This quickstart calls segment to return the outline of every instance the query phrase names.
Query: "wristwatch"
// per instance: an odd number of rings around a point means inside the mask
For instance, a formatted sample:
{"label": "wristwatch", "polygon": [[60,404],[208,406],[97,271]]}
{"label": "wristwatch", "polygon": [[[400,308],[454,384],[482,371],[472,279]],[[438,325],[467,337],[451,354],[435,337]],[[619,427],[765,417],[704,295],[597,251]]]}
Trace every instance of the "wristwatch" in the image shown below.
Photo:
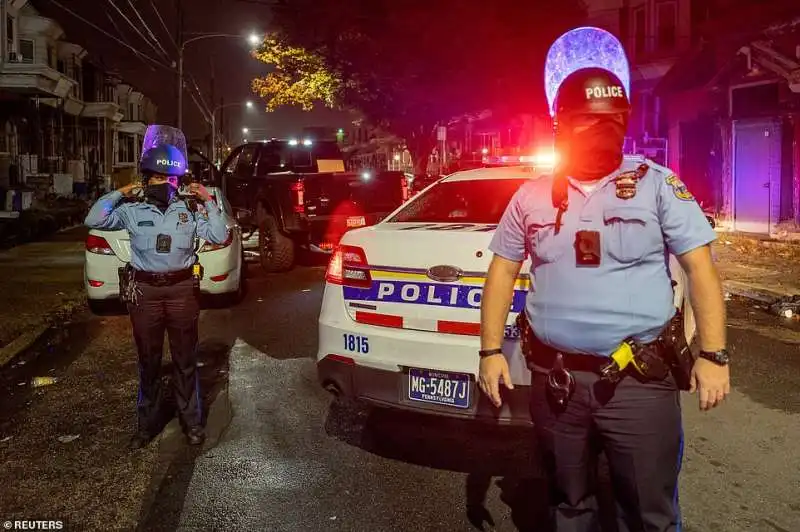
{"label": "wristwatch", "polygon": [[479,352],[479,356],[482,358],[491,356],[499,354],[502,354],[503,352],[501,348],[493,348],[495,349],[491,349],[481,350]]}
{"label": "wristwatch", "polygon": [[701,351],[698,356],[721,366],[725,366],[729,363],[730,359],[728,352],[725,348],[720,350],[711,352],[709,351]]}

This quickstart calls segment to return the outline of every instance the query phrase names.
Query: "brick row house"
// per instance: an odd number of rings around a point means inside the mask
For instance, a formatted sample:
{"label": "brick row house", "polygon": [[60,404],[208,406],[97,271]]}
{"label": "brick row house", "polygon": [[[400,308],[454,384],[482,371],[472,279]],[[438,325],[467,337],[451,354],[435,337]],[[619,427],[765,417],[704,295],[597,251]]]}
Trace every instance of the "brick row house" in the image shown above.
{"label": "brick row house", "polygon": [[42,16],[25,0],[0,0],[1,16],[6,22],[0,25],[0,170],[0,190],[28,189],[61,195],[83,194],[87,187],[97,192],[111,188],[115,182],[135,168],[146,124],[155,121],[157,109],[148,98],[123,81],[84,49],[64,39],[64,32],[57,21]]}

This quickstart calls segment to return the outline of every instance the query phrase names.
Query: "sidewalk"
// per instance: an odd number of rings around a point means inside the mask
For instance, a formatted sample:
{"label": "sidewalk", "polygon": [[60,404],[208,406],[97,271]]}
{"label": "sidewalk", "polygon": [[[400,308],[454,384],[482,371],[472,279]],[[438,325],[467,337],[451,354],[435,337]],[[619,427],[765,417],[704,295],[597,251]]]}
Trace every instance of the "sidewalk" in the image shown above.
{"label": "sidewalk", "polygon": [[713,248],[718,269],[723,280],[726,291],[732,294],[770,302],[783,297],[800,295],[800,243],[779,242],[762,240],[724,233],[719,233],[719,237]]}
{"label": "sidewalk", "polygon": [[51,325],[60,323],[75,310],[84,304],[85,293],[83,283],[84,245],[86,229],[80,227],[52,235],[47,241],[25,244],[0,253],[0,367],[30,345]]}

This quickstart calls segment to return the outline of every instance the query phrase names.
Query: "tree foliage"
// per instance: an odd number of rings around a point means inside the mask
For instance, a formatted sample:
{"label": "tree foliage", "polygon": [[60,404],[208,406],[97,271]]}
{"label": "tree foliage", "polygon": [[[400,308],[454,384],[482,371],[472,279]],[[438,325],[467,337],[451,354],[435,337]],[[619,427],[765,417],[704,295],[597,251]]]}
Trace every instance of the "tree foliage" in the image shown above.
{"label": "tree foliage", "polygon": [[265,40],[261,47],[254,52],[254,57],[272,67],[272,71],[263,77],[253,80],[252,87],[255,93],[266,101],[267,110],[273,111],[282,106],[293,105],[299,106],[306,111],[311,111],[319,102],[331,108],[338,105],[342,87],[341,79],[333,69],[329,68],[322,56],[299,47],[290,45],[283,41],[276,35],[269,35]]}
{"label": "tree foliage", "polygon": [[404,138],[416,159],[426,158],[433,144],[435,127],[457,117],[487,109],[497,112],[546,112],[543,86],[542,69],[547,48],[561,32],[580,21],[584,13],[581,0],[539,1],[496,0],[492,3],[475,0],[279,0],[273,10],[273,24],[281,30],[279,36],[272,37],[258,53],[259,59],[273,66],[273,71],[264,78],[253,81],[255,90],[267,100],[271,108],[293,103],[309,110],[317,103],[357,110],[370,122]]}

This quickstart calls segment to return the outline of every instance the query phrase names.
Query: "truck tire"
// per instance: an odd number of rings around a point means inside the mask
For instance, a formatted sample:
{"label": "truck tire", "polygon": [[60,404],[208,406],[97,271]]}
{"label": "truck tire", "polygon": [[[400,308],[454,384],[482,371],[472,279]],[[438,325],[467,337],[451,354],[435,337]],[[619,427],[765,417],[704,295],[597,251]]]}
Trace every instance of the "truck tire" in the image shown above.
{"label": "truck tire", "polygon": [[277,220],[271,214],[263,214],[259,216],[259,252],[261,265],[264,271],[268,273],[273,273],[289,271],[294,267],[295,259],[295,245],[293,241],[281,232]]}

